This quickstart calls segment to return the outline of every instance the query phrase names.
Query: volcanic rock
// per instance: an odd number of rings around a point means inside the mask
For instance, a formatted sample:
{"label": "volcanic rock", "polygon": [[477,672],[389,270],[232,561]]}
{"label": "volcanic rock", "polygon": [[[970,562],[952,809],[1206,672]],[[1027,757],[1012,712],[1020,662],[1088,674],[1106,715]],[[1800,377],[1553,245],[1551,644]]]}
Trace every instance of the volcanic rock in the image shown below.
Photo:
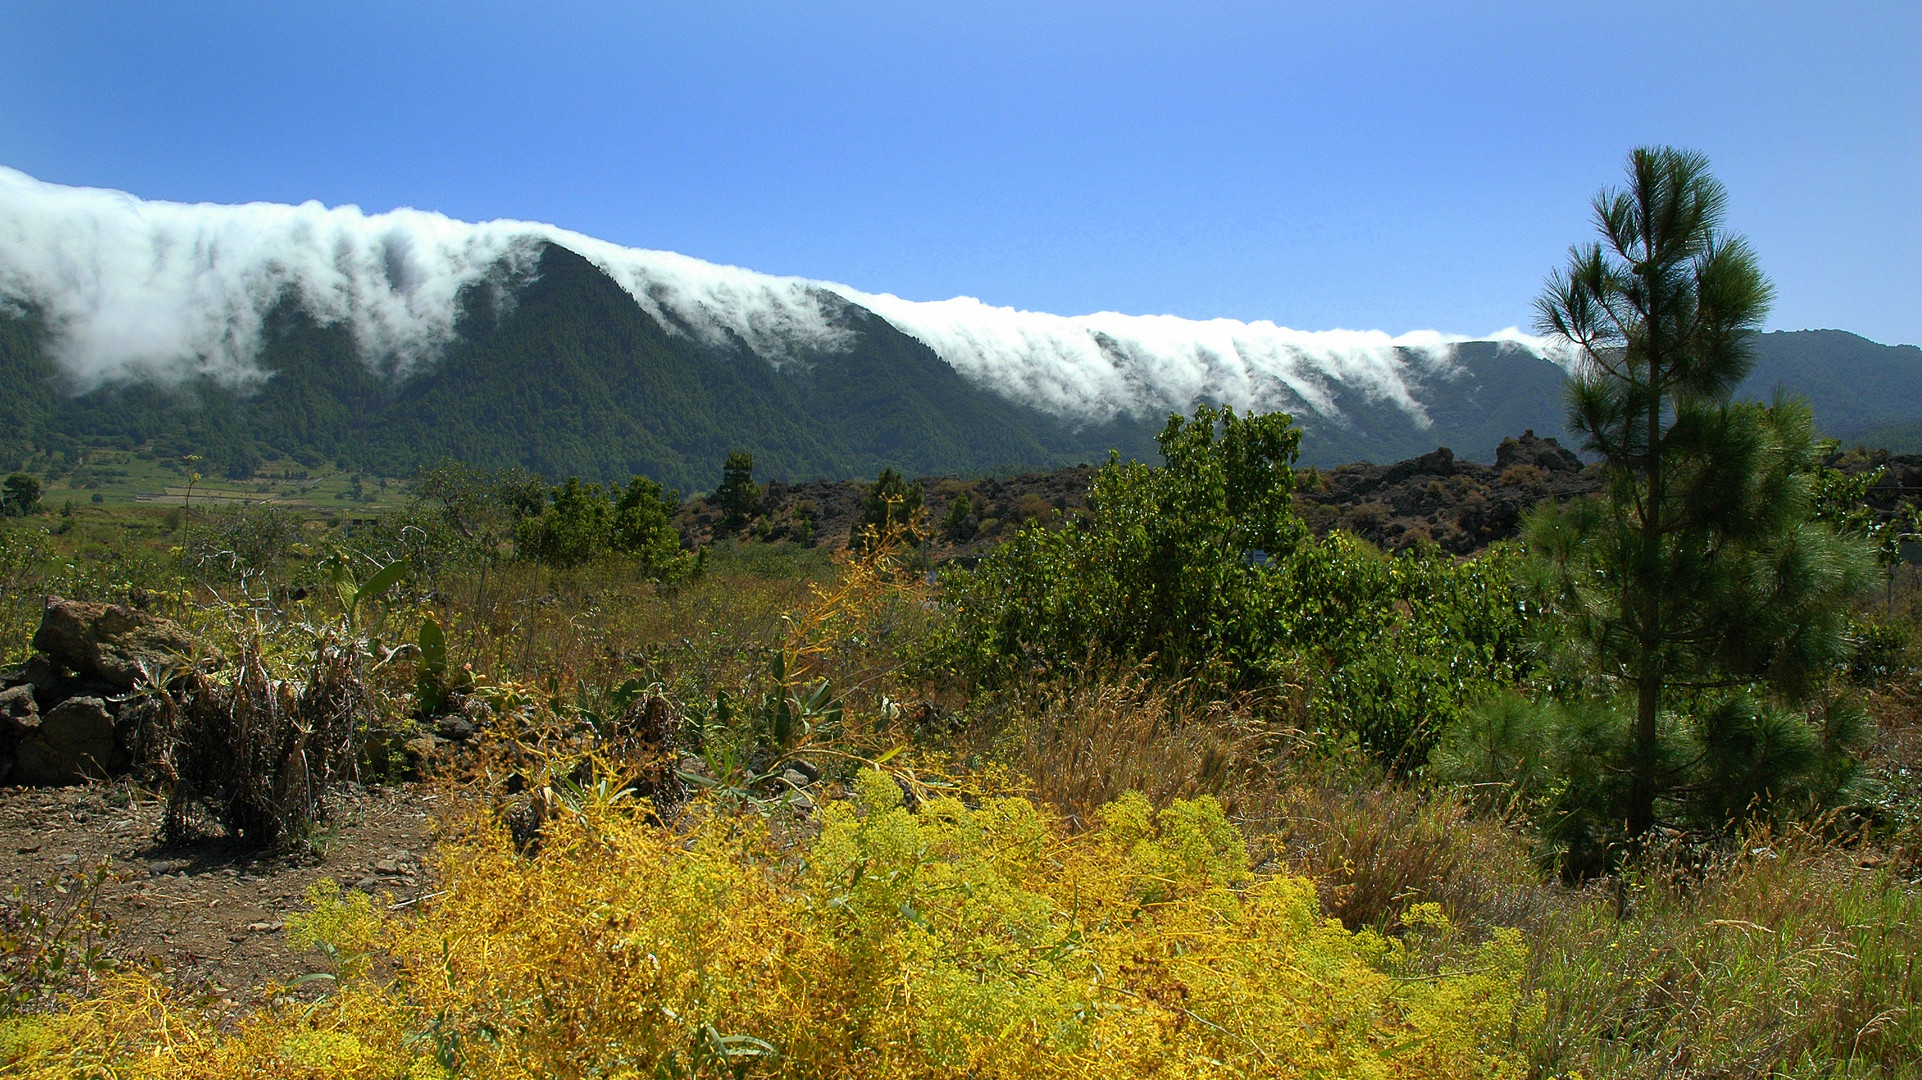
{"label": "volcanic rock", "polygon": [[48,596],[41,625],[31,644],[54,662],[84,676],[92,676],[120,690],[131,690],[146,676],[178,666],[195,658],[203,649],[197,639],[172,621],[121,606],[68,600]]}
{"label": "volcanic rock", "polygon": [[58,785],[106,775],[124,765],[115,737],[114,718],[100,698],[78,697],[66,700],[41,717],[36,729],[22,735],[16,747],[11,782],[29,785]]}

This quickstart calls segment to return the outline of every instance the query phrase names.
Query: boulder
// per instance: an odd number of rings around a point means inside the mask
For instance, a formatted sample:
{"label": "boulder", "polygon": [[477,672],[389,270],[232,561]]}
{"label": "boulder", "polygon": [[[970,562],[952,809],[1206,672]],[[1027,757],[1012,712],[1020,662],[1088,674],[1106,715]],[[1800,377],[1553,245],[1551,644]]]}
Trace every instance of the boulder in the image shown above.
{"label": "boulder", "polygon": [[34,696],[33,684],[20,684],[0,692],[0,742],[22,736],[38,729],[40,722],[38,706]]}
{"label": "boulder", "polygon": [[11,686],[0,692],[0,783],[8,782],[14,773],[17,747],[25,738],[37,736],[40,725],[40,718],[33,685],[24,683]]}
{"label": "boulder", "polygon": [[13,769],[9,781],[26,785],[60,785],[102,776],[124,766],[115,737],[114,718],[100,698],[78,697],[64,701],[39,718],[37,729],[23,735],[15,748]]}
{"label": "boulder", "polygon": [[57,677],[52,665],[44,656],[34,655],[22,664],[0,671],[0,689],[13,689],[23,685],[43,686],[49,683]]}
{"label": "boulder", "polygon": [[142,680],[142,667],[150,673],[171,669],[197,657],[202,646],[190,633],[171,621],[121,606],[66,600],[51,596],[47,597],[42,623],[31,644],[53,661],[82,675],[94,677],[120,690],[131,690]]}

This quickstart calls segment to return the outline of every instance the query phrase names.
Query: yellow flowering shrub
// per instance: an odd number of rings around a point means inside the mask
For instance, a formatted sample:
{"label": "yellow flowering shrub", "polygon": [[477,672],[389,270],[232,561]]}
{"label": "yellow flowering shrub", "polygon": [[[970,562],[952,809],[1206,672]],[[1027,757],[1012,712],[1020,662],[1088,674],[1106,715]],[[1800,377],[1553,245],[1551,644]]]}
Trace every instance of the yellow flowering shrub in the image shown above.
{"label": "yellow flowering shrub", "polygon": [[127,975],[24,1040],[15,1039],[11,1068],[30,1076],[661,1077],[1472,1077],[1483,1080],[1520,1074],[1499,1049],[1522,1013],[1518,989],[1526,952],[1514,934],[1465,946],[1436,908],[1417,909],[1404,940],[1352,932],[1321,916],[1310,881],[1251,873],[1241,836],[1209,797],[1156,811],[1134,794],[1105,807],[1097,828],[1073,836],[1025,799],[932,800],[911,811],[887,773],[865,771],[850,799],[823,806],[818,837],[786,844],[759,818],[715,815],[687,833],[662,830],[613,802],[551,820],[538,857],[519,856],[500,830],[484,825],[441,852],[445,896],[414,916],[384,919],[357,894],[322,890],[298,934],[335,956],[339,988],[318,1003],[289,1000],[222,1034],[147,977]]}

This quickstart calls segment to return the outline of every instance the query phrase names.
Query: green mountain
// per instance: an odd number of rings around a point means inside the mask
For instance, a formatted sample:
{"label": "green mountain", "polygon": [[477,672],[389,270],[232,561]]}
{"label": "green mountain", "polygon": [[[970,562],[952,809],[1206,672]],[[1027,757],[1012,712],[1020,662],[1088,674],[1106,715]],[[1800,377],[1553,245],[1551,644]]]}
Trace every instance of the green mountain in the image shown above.
{"label": "green mountain", "polygon": [[1811,401],[1818,427],[1825,434],[1847,442],[1868,441],[1879,447],[1887,444],[1873,433],[1912,430],[1922,423],[1922,350],[1913,345],[1883,345],[1838,329],[1764,333],[1758,340],[1756,366],[1737,392],[1738,397],[1769,401],[1777,385]]}
{"label": "green mountain", "polygon": [[845,350],[802,352],[776,367],[739,345],[717,349],[663,326],[599,269],[561,246],[547,245],[534,275],[503,305],[480,287],[465,292],[455,340],[431,368],[409,379],[385,380],[359,359],[346,326],[317,324],[290,295],[268,317],[258,364],[272,376],[255,392],[244,395],[203,380],[170,389],[137,382],[66,395],[47,351],[47,330],[33,312],[0,316],[0,405],[28,422],[0,434],[0,455],[18,460],[37,448],[67,453],[82,445],[153,446],[161,457],[200,453],[208,470],[243,476],[264,457],[339,461],[357,470],[400,476],[446,455],[486,467],[524,465],[549,476],[617,480],[639,473],[691,491],[711,486],[728,451],[751,451],[763,476],[800,479],[872,476],[888,466],[915,475],[949,472],[981,473],[1095,460],[1113,446],[1135,456],[1151,453],[1153,425],[1126,422],[1078,428],[973,386],[927,348],[872,313],[829,294],[836,326],[851,336]]}
{"label": "green mountain", "polygon": [[[432,365],[402,376],[365,363],[346,324],[316,322],[290,290],[268,314],[257,364],[271,376],[247,393],[203,379],[173,386],[127,381],[73,394],[50,354],[47,321],[31,307],[0,311],[0,467],[49,451],[72,461],[83,446],[151,447],[163,459],[201,454],[203,472],[243,477],[265,459],[334,460],[356,471],[403,476],[446,455],[484,467],[527,466],[547,476],[619,481],[638,472],[688,491],[711,488],[729,451],[752,452],[760,476],[795,481],[873,476],[888,467],[909,475],[982,474],[1099,461],[1111,450],[1151,459],[1160,416],[1079,426],[986,389],[964,377],[927,346],[862,306],[822,289],[813,294],[841,339],[833,347],[804,345],[772,364],[738,338],[715,346],[687,327],[665,326],[598,266],[551,242],[512,289],[473,285],[461,294],[454,339]],[[1401,460],[1446,445],[1464,459],[1491,461],[1498,442],[1525,429],[1565,436],[1561,369],[1520,348],[1473,341],[1458,347],[1445,370],[1414,364],[1409,389],[1427,413],[1426,426],[1392,403],[1325,379],[1341,415],[1331,420],[1296,399],[1305,464]],[[1741,394],[1766,399],[1777,385],[1810,398],[1825,432],[1922,443],[1922,349],[1880,345],[1838,330],[1762,334],[1756,367]]]}
{"label": "green mountain", "polygon": [[1560,391],[1565,378],[1561,369],[1524,350],[1485,341],[1457,345],[1454,356],[1456,372],[1452,377],[1432,376],[1416,380],[1411,389],[1432,422],[1426,428],[1416,424],[1399,408],[1389,403],[1337,399],[1350,425],[1339,425],[1307,412],[1296,413],[1303,430],[1303,464],[1328,465],[1362,461],[1385,463],[1408,459],[1446,445],[1464,459],[1491,462],[1502,439],[1532,429],[1544,435],[1560,435],[1564,425]]}

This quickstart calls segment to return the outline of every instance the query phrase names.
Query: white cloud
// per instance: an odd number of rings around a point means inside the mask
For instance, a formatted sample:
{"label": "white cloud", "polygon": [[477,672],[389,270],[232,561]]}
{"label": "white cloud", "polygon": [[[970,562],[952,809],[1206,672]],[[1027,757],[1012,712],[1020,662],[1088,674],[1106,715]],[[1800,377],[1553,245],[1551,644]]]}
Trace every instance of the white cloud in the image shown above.
{"label": "white cloud", "polygon": [[261,380],[256,354],[263,318],[290,289],[321,322],[347,324],[369,364],[403,372],[430,363],[451,338],[461,289],[531,273],[543,241],[557,242],[596,263],[658,320],[717,346],[737,339],[778,365],[799,351],[839,348],[849,340],[821,301],[830,292],[867,307],[930,347],[968,379],[1062,417],[1102,422],[1120,413],[1153,415],[1207,398],[1244,408],[1309,410],[1337,421],[1349,396],[1395,405],[1426,426],[1417,384],[1455,373],[1452,344],[1490,339],[1546,357],[1543,343],[1513,328],[1479,339],[1428,331],[1393,336],[1377,331],[1299,331],[1269,323],[1101,313],[1068,317],[993,307],[968,297],[923,303],[800,278],[770,276],[667,252],[626,248],[549,225],[505,220],[473,224],[408,209],[369,215],[354,207],[187,204],[143,200],[115,191],[52,185],[0,167],[0,298],[39,305],[56,329],[56,356],[78,387],[136,378],[171,380],[199,373],[236,386]]}

